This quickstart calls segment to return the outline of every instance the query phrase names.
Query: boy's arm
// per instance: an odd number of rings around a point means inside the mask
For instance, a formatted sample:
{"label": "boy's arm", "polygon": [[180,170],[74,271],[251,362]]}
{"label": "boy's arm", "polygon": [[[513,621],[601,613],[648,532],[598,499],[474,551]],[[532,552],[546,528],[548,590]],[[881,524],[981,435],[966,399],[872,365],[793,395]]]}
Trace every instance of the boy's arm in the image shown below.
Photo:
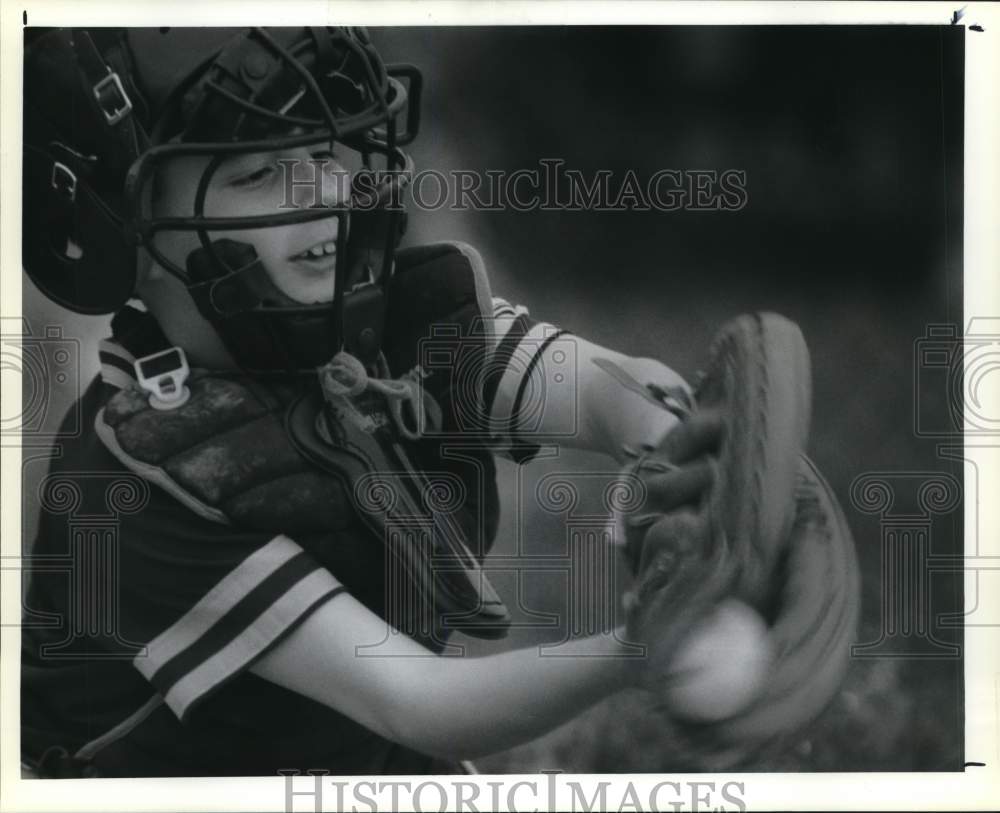
{"label": "boy's arm", "polygon": [[[516,441],[533,443],[555,443],[608,454],[620,462],[624,462],[623,447],[646,443],[656,445],[679,421],[675,415],[622,384],[603,367],[610,361],[643,388],[649,383],[664,390],[681,389],[690,394],[690,388],[681,376],[662,363],[651,359],[630,357],[568,333],[546,343],[545,334],[555,330],[552,325],[533,325],[515,352],[520,362],[507,365],[491,405],[491,419],[495,425],[513,425]],[[514,322],[513,317],[495,319],[495,333],[504,337]]]}
{"label": "boy's arm", "polygon": [[387,623],[344,592],[315,610],[299,627],[252,666],[253,673],[341,712],[384,737],[430,755],[451,759],[473,758],[512,747],[549,731],[603,697],[635,683],[635,660],[623,657],[621,645],[609,635],[580,641],[580,656],[544,657],[536,647],[476,658],[437,656],[402,634],[387,638]]}

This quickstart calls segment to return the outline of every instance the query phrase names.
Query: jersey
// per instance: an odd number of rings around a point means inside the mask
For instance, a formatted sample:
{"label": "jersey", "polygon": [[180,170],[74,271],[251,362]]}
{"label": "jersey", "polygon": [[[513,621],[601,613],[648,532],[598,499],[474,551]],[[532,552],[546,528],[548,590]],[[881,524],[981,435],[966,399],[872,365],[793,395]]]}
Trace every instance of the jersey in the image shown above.
{"label": "jersey", "polygon": [[[384,739],[336,711],[255,676],[248,668],[319,606],[346,590],[378,613],[382,547],[371,544],[365,557],[346,558],[337,538],[357,531],[357,519],[345,510],[342,528],[332,533],[277,534],[219,525],[189,510],[170,495],[124,468],[90,432],[63,442],[63,454],[52,465],[32,556],[37,560],[72,562],[67,572],[36,572],[25,602],[28,611],[62,620],[57,626],[26,629],[22,637],[22,752],[30,764],[56,749],[79,758],[103,776],[270,775],[284,769],[323,769],[336,774],[403,774],[447,772],[449,766]],[[536,326],[526,311],[497,298],[491,302],[495,324],[503,325],[485,383],[491,421],[516,428],[523,383],[541,346],[530,341]],[[115,387],[123,385],[135,358],[118,343],[102,343],[102,378],[91,385],[79,406],[86,427]],[[499,450],[522,462],[532,456],[534,446],[513,435]],[[73,510],[58,510],[60,489],[73,491]],[[103,573],[103,582],[81,601],[81,585]],[[131,344],[139,354],[159,341],[140,337]],[[133,495],[127,499],[108,497],[115,488]],[[530,346],[516,371],[511,359]]]}

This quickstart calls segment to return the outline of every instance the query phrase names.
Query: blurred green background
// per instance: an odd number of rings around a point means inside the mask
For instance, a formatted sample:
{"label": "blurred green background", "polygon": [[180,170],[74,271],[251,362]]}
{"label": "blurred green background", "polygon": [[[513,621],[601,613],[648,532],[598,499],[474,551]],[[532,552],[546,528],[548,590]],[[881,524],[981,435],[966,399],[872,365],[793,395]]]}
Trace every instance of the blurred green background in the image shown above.
{"label": "blurred green background", "polygon": [[[863,573],[863,612],[859,643],[880,638],[882,589],[879,517],[857,511],[848,497],[852,481],[870,471],[963,473],[913,430],[916,405],[931,421],[948,422],[946,396],[914,370],[915,343],[932,323],[962,323],[962,150],[963,68],[962,29],[914,27],[464,28],[372,29],[373,38],[388,60],[413,62],[423,69],[426,83],[421,137],[410,147],[418,169],[497,171],[535,169],[542,158],[558,158],[586,174],[605,169],[646,179],[659,169],[745,170],[748,204],[739,212],[412,211],[406,244],[456,238],[474,244],[485,258],[495,293],[529,307],[533,315],[625,353],[658,358],[688,377],[695,374],[715,329],[735,314],[764,308],[799,321],[812,351],[814,383],[813,427],[809,451],[834,488],[853,528]],[[961,770],[963,760],[962,660],[883,657],[853,660],[843,691],[815,724],[780,751],[760,756],[751,767],[760,770]],[[684,765],[667,726],[639,693],[622,693],[534,743],[482,760],[482,770],[523,772],[554,768],[575,772],[666,771]],[[563,523],[522,499],[542,475],[555,471],[611,470],[602,459],[568,454],[522,467],[500,466],[505,510],[497,551],[556,555],[566,547]],[[515,628],[502,647],[558,641],[567,636],[565,577],[539,573],[518,575],[498,572],[492,579],[523,622],[531,611],[557,613],[556,626]],[[79,317],[52,307],[25,281],[23,311],[37,336],[50,324],[86,345],[105,332],[107,320]],[[929,619],[962,610],[962,578],[939,574],[930,577]],[[933,522],[931,553],[946,554],[962,550],[961,507]],[[32,485],[45,467],[42,460],[25,463],[24,538],[34,533]],[[64,411],[76,388],[52,385],[51,420]],[[940,641],[961,643],[960,630],[934,627]],[[82,357],[82,385],[97,371],[96,357]],[[474,652],[496,651],[497,646],[467,641]],[[25,403],[37,396],[25,379]]]}

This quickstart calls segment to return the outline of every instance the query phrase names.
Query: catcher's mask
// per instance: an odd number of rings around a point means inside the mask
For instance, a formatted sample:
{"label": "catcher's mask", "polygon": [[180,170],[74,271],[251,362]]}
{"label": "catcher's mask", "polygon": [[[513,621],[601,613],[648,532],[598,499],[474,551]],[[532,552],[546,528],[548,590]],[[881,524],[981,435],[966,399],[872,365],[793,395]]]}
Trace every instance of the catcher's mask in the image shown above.
{"label": "catcher's mask", "polygon": [[[200,312],[210,320],[241,366],[252,372],[310,372],[342,348],[370,363],[380,351],[387,285],[405,220],[402,199],[413,165],[401,148],[415,137],[419,124],[420,73],[410,65],[386,66],[361,28],[256,28],[240,31],[231,29],[27,30],[25,60],[23,265],[46,296],[79,313],[107,313],[118,309],[134,292],[138,246],[186,285]],[[268,230],[309,223],[321,231],[329,236],[299,258],[310,271],[325,271],[331,290],[303,301],[289,295],[250,242],[231,238],[251,230],[266,242]],[[223,211],[206,204],[227,166],[268,155],[282,196],[265,211]],[[177,160],[197,165],[199,173],[180,212],[157,206],[158,187]],[[325,192],[330,182],[340,189],[336,196]],[[187,245],[182,255],[167,247]]]}

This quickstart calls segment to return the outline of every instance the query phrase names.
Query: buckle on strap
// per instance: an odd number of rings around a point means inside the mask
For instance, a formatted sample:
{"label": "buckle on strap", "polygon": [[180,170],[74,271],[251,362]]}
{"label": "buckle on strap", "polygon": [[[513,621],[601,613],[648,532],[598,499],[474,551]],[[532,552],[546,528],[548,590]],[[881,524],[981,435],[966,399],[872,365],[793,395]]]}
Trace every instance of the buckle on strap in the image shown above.
{"label": "buckle on strap", "polygon": [[76,190],[77,186],[77,176],[68,166],[56,160],[53,165],[51,177],[51,186],[65,197],[71,202],[75,201]]}
{"label": "buckle on strap", "polygon": [[189,400],[191,393],[186,383],[190,373],[190,369],[183,349],[175,346],[137,359],[133,364],[139,386],[149,394],[149,404],[154,409],[164,411],[181,407]]}
{"label": "buckle on strap", "polygon": [[109,74],[93,86],[93,92],[98,104],[104,115],[108,125],[113,126],[117,124],[130,114],[133,108],[131,101],[125,91],[120,78],[116,72],[109,72]]}

